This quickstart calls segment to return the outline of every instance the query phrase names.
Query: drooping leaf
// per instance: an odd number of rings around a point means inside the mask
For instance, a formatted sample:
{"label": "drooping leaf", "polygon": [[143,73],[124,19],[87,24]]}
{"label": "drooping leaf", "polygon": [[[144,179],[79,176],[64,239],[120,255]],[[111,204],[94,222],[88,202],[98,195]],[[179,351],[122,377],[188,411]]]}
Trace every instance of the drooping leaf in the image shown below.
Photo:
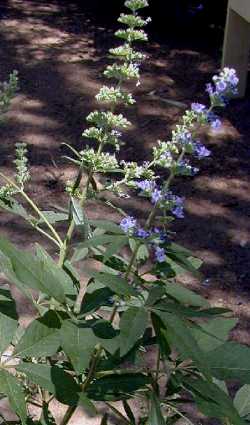
{"label": "drooping leaf", "polygon": [[234,405],[238,412],[241,417],[245,417],[249,415],[250,413],[250,385],[245,385],[239,389],[235,396],[234,401]]}
{"label": "drooping leaf", "polygon": [[232,379],[239,380],[243,384],[250,384],[250,347],[233,342],[226,342],[226,343],[209,352],[208,360],[208,364],[211,370],[213,375],[218,379],[223,380]]}
{"label": "drooping leaf", "polygon": [[165,425],[166,423],[163,416],[161,409],[160,402],[157,396],[153,393],[151,393],[150,402],[150,409],[149,416],[148,425]]}
{"label": "drooping leaf", "polygon": [[205,357],[203,353],[200,349],[187,324],[181,318],[176,315],[165,312],[154,310],[154,312],[162,321],[166,328],[166,336],[169,344],[174,346],[178,351],[182,358],[188,359],[192,359],[193,361],[204,374],[205,376],[210,377],[209,369],[206,364],[207,362]]}
{"label": "drooping leaf", "polygon": [[142,307],[141,308],[135,307],[131,307],[124,312],[120,321],[120,355],[123,356],[128,352],[143,335],[146,328],[148,324],[148,313],[146,309]]}
{"label": "drooping leaf", "polygon": [[124,400],[128,399],[132,397],[134,392],[140,389],[146,388],[144,387],[152,382],[150,378],[145,375],[137,373],[126,373],[122,374],[113,374],[97,379],[91,384],[87,387],[87,394],[90,399],[98,401],[113,401]]}
{"label": "drooping leaf", "polygon": [[61,324],[59,319],[57,315],[54,311],[49,311],[41,318],[37,319],[32,322],[28,327],[15,348],[15,355],[22,358],[29,357],[39,357],[50,356],[54,355],[57,351],[60,345],[60,332]]}
{"label": "drooping leaf", "polygon": [[3,264],[1,260],[0,265],[4,266],[3,271],[11,281],[13,276],[15,284],[17,280],[22,285],[42,292],[52,297],[61,302],[65,301],[65,296],[63,288],[61,285],[60,279],[57,279],[54,273],[50,268],[45,259],[37,258],[30,253],[18,250],[16,247],[7,240],[2,237],[0,239],[0,251],[5,258],[6,256],[10,263],[6,262]]}
{"label": "drooping leaf", "polygon": [[60,281],[60,285],[61,285],[66,296],[71,297],[71,298],[76,296],[77,292],[73,281],[69,275],[60,267],[56,264],[56,263],[44,249],[44,248],[37,244],[36,249],[37,257],[44,261],[47,267],[50,271],[54,278],[54,285],[57,285]]}
{"label": "drooping leaf", "polygon": [[27,414],[26,408],[25,397],[22,389],[18,382],[17,378],[11,374],[6,371],[7,370],[0,369],[0,391],[7,396],[11,407],[13,411],[18,415],[21,420],[22,424],[24,425],[26,424]]}
{"label": "drooping leaf", "polygon": [[234,406],[232,401],[226,393],[213,383],[199,379],[185,378],[184,383],[185,387],[191,392],[200,411],[204,414],[209,417],[223,419],[228,419],[232,424],[237,425],[245,425],[244,421],[240,417],[237,411]]}
{"label": "drooping leaf", "polygon": [[14,301],[12,298],[9,290],[0,289],[0,353],[2,353],[8,346],[11,342],[16,332],[18,325],[18,317],[16,311],[16,306]]}
{"label": "drooping leaf", "polygon": [[210,351],[216,348],[225,343],[228,338],[229,332],[234,328],[237,323],[237,319],[232,319],[222,318],[218,317],[220,318],[213,319],[196,327],[193,328],[192,333],[201,349],[206,352]]}

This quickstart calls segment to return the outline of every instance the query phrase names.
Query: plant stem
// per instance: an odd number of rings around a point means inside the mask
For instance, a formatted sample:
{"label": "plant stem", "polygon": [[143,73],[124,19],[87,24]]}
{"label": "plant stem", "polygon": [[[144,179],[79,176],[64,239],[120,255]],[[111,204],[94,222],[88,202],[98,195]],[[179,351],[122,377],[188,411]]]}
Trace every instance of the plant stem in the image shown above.
{"label": "plant stem", "polygon": [[[82,386],[82,391],[84,392],[89,384],[92,380],[94,377],[97,365],[102,351],[102,347],[98,347],[96,351],[92,357],[92,359],[89,371],[86,379]],[[67,425],[67,424],[75,412],[77,408],[77,406],[69,406],[60,424],[61,425]]]}
{"label": "plant stem", "polygon": [[61,425],[67,425],[69,421],[72,417],[75,412],[75,411],[77,407],[78,406],[70,406],[67,410],[60,424]]}
{"label": "plant stem", "polygon": [[[46,224],[55,238],[58,242],[58,243],[60,247],[63,243],[59,235],[54,228],[49,222],[46,217],[42,212],[32,200],[24,191],[23,189],[19,189],[21,188],[14,182],[9,178],[4,175],[5,174],[0,173],[0,176],[7,182],[17,190],[20,194],[27,202],[38,215]],[[47,233],[46,236],[48,236]]]}
{"label": "plant stem", "polygon": [[[75,227],[75,223],[73,218],[72,218],[65,238],[60,250],[59,260],[58,265],[62,268],[67,258],[69,245],[73,235]],[[80,208],[83,208],[84,204],[87,199],[87,195],[89,186],[93,178],[94,173],[93,169],[90,169],[88,175],[86,185],[83,190],[81,196],[79,203]],[[81,178],[79,176],[83,175],[82,174],[82,170],[80,169],[76,179],[76,183],[75,183],[74,188],[75,190],[78,183],[79,186]],[[98,158],[102,151],[105,142],[101,142],[98,149],[97,154],[97,158]]]}

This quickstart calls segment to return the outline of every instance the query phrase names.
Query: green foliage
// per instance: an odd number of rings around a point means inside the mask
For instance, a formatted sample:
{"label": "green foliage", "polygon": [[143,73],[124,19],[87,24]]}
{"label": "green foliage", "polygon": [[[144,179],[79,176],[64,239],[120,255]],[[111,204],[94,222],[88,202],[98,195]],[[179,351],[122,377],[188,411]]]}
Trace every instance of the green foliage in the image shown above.
{"label": "green foliage", "polygon": [[[153,149],[151,161],[142,163],[121,161],[117,156],[123,144],[121,133],[132,125],[120,111],[122,106],[134,106],[135,99],[128,89],[133,83],[140,84],[140,65],[146,55],[134,48],[134,42],[148,40],[144,28],[151,19],[139,16],[138,11],[148,5],[147,0],[125,0],[129,13],[122,13],[118,21],[126,27],[117,31],[116,36],[125,43],[110,50],[111,62],[103,74],[114,82],[101,88],[96,97],[102,108],[89,114],[83,135],[92,141],[91,147],[86,145],[80,152],[66,144],[74,158],[67,157],[77,168],[76,180],[68,185],[69,209],[55,208],[55,211],[43,211],[30,196],[26,184],[30,177],[26,144],[16,145],[15,173],[13,180],[1,173],[5,185],[0,188],[0,207],[24,220],[54,245],[53,258],[38,244],[31,254],[0,236],[0,269],[10,284],[16,286],[33,304],[37,314],[26,329],[21,329],[14,301],[8,288],[0,289],[0,394],[9,399],[9,404],[18,417],[17,424],[55,425],[55,421],[51,413],[51,401],[55,399],[68,406],[61,425],[67,425],[77,407],[81,406],[90,415],[98,414],[95,402],[103,401],[117,415],[122,423],[133,425],[173,425],[181,418],[191,423],[186,415],[183,401],[190,395],[198,409],[206,416],[218,419],[224,424],[241,425],[250,420],[250,347],[227,341],[229,334],[237,322],[227,309],[211,307],[206,299],[177,282],[181,274],[188,272],[198,278],[202,277],[200,270],[202,263],[188,250],[174,243],[170,226],[175,217],[183,217],[182,199],[170,191],[174,177],[181,175],[192,175],[195,170],[186,157],[196,153],[208,156],[206,148],[192,140],[198,127],[209,124],[209,114],[215,106],[223,106],[223,100],[216,92],[210,93],[211,106],[207,109],[204,105],[196,104],[184,114],[181,124],[176,126],[170,141],[160,141]],[[114,196],[127,197],[139,190],[144,200],[151,198],[149,215],[144,222],[129,216],[113,201]],[[124,218],[119,225],[107,219],[90,220],[86,207],[89,202],[103,202]],[[3,84],[0,91],[0,113],[7,110],[17,87],[17,75],[13,72],[8,83]],[[227,96],[232,93],[237,79],[232,70],[225,69],[213,82],[223,81]],[[244,385],[232,400],[227,391],[226,380],[235,380]],[[147,407],[137,420],[129,399],[139,399]],[[40,419],[35,423],[30,416],[32,402],[40,408]],[[119,412],[111,402],[122,401],[125,413]],[[148,351],[155,353],[155,363],[148,367]],[[104,414],[100,425],[109,425],[109,414]],[[59,226],[62,222],[68,225],[66,232]],[[102,185],[95,177],[102,172]],[[163,182],[159,184],[159,166]],[[79,239],[73,240],[76,230]]]}

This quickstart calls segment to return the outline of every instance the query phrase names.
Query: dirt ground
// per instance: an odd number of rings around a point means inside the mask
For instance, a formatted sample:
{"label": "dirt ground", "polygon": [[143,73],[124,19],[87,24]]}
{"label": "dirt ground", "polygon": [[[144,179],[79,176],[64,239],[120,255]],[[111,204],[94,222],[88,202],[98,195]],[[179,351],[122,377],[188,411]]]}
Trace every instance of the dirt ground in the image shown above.
{"label": "dirt ground", "polygon": [[[64,192],[64,183],[74,175],[74,168],[60,157],[67,152],[60,144],[67,142],[78,148],[86,143],[81,134],[86,125],[84,116],[96,107],[94,96],[103,83],[102,72],[107,62],[106,55],[107,49],[116,43],[113,34],[114,28],[103,24],[91,11],[91,7],[72,1],[5,0],[0,6],[0,77],[3,81],[11,70],[17,69],[20,77],[20,90],[1,128],[0,163],[2,171],[8,174],[13,172],[14,143],[21,141],[28,143],[31,168],[33,178],[29,191],[44,209],[50,209],[55,204],[64,205],[66,198]],[[250,346],[249,330],[250,284],[250,226],[249,222],[250,206],[249,173],[250,143],[249,86],[247,96],[242,100],[234,100],[223,114],[223,127],[218,131],[211,131],[204,134],[204,140],[213,153],[210,159],[201,164],[201,172],[197,177],[178,181],[175,190],[186,198],[186,218],[176,223],[174,229],[177,233],[176,240],[192,250],[196,255],[204,260],[204,281],[197,283],[187,278],[186,283],[193,286],[210,299],[213,304],[230,307],[241,320],[231,336]],[[153,145],[159,139],[167,139],[171,130],[187,106],[194,100],[207,102],[203,88],[220,66],[221,42],[200,41],[196,44],[187,38],[166,40],[155,33],[145,49],[148,56],[142,70],[142,84],[136,91],[138,103],[127,112],[127,116],[133,123],[133,128],[124,136],[127,143],[121,158],[128,160],[135,158],[140,161],[148,159]],[[1,212],[0,219],[0,232],[8,236],[16,243],[25,248],[31,248],[37,237],[27,225],[18,219]],[[143,216],[142,208],[136,200],[123,201],[123,206],[139,216]],[[23,319],[29,319],[31,311],[18,294]],[[92,217],[102,216],[105,211],[93,205],[88,209]]]}

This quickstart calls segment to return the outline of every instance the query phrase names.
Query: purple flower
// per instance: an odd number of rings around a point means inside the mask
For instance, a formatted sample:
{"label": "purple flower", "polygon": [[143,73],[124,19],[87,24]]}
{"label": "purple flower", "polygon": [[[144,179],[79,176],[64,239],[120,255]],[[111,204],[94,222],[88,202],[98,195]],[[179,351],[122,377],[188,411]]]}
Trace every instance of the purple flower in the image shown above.
{"label": "purple flower", "polygon": [[165,243],[169,242],[169,239],[165,231],[159,228],[156,227],[152,229],[152,233],[158,235],[161,243]]}
{"label": "purple flower", "polygon": [[220,81],[217,81],[215,85],[216,89],[216,90],[219,94],[224,92],[226,91],[228,87],[226,82],[222,80],[218,80]]}
{"label": "purple flower", "polygon": [[215,120],[211,122],[211,125],[212,129],[219,129],[222,125],[221,119],[220,121],[218,118],[216,119]]}
{"label": "purple flower", "polygon": [[194,151],[196,155],[199,158],[197,159],[202,159],[206,157],[210,156],[211,152],[203,145],[201,143],[197,142],[195,146],[195,151]]}
{"label": "purple flower", "polygon": [[199,114],[203,113],[206,109],[206,106],[202,104],[198,103],[192,103],[191,107],[192,111],[193,111]]}
{"label": "purple flower", "polygon": [[181,197],[177,196],[174,196],[173,199],[175,203],[171,210],[174,215],[178,218],[184,218],[184,201],[185,199]]}
{"label": "purple flower", "polygon": [[199,168],[191,166],[188,160],[183,160],[178,163],[178,167],[177,170],[180,175],[182,175],[193,176],[199,172]]}
{"label": "purple flower", "polygon": [[142,228],[138,228],[136,231],[136,236],[140,238],[145,239],[149,237],[150,235],[150,233]]}
{"label": "purple flower", "polygon": [[137,223],[135,218],[132,217],[132,216],[128,216],[121,220],[120,225],[121,229],[125,232],[123,233],[130,233],[135,228]]}
{"label": "purple flower", "polygon": [[161,190],[160,189],[156,189],[152,192],[152,196],[151,199],[153,204],[155,204],[163,199],[163,195]]}
{"label": "purple flower", "polygon": [[208,83],[206,86],[206,90],[209,95],[212,96],[214,95],[214,91],[213,87],[211,83]]}
{"label": "purple flower", "polygon": [[189,131],[185,130],[181,132],[177,135],[177,142],[184,146],[188,144],[192,144],[192,135]]}
{"label": "purple flower", "polygon": [[157,246],[156,248],[155,246],[155,258],[157,262],[162,263],[166,261],[165,249],[164,251],[164,249]]}
{"label": "purple flower", "polygon": [[154,189],[156,185],[154,181],[147,180],[143,180],[136,183],[136,184],[138,188],[145,192],[150,192]]}

